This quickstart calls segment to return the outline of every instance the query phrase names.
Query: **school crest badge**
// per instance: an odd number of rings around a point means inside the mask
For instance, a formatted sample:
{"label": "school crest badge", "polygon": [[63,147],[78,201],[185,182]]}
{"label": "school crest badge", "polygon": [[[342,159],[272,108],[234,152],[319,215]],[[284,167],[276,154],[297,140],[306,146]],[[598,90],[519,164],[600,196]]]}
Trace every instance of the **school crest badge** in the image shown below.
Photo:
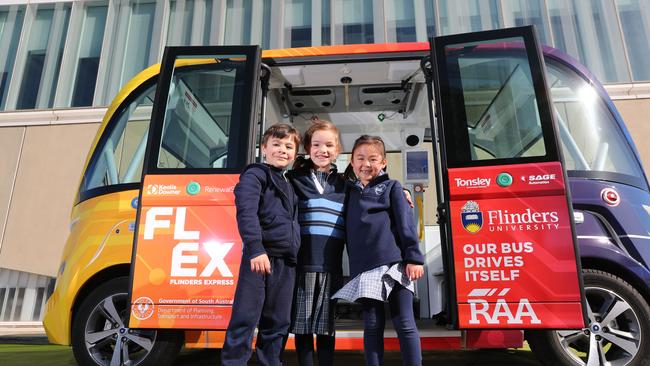
{"label": "school crest badge", "polygon": [[386,185],[382,183],[381,183],[374,187],[374,191],[376,195],[381,195],[386,189]]}
{"label": "school crest badge", "polygon": [[481,230],[483,223],[483,219],[482,212],[480,211],[478,203],[474,201],[467,201],[461,209],[461,218],[462,224],[465,230],[472,234],[474,234]]}

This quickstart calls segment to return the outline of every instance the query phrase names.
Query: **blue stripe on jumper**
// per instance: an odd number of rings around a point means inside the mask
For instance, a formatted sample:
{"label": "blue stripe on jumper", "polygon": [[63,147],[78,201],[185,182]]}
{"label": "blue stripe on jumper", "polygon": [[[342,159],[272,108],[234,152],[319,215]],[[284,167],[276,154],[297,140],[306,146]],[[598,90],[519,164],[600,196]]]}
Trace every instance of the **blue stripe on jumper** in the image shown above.
{"label": "blue stripe on jumper", "polygon": [[299,220],[301,224],[308,224],[309,221],[321,221],[340,225],[344,225],[344,219],[342,215],[337,215],[329,213],[321,212],[307,212],[299,214]]}
{"label": "blue stripe on jumper", "polygon": [[316,199],[310,199],[306,201],[301,201],[299,204],[299,208],[303,209],[306,208],[321,208],[323,207],[335,210],[339,212],[343,210],[343,204],[332,201],[322,198]]}
{"label": "blue stripe on jumper", "polygon": [[312,226],[305,226],[301,227],[301,234],[306,235],[313,235],[332,236],[340,239],[344,239],[345,233],[341,230],[330,227],[320,226],[310,225]]}

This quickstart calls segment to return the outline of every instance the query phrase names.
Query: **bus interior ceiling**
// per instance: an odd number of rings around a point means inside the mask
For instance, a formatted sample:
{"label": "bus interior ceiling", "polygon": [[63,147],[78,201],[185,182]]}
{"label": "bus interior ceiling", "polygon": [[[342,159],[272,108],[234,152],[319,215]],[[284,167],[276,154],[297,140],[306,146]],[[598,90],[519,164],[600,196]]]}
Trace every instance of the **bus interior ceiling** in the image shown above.
{"label": "bus interior ceiling", "polygon": [[378,135],[384,140],[388,151],[400,151],[406,148],[405,137],[409,135],[416,135],[421,143],[430,125],[428,113],[427,95],[423,75],[420,69],[419,60],[403,60],[399,61],[383,61],[296,65],[272,67],[266,111],[266,125],[281,121],[290,121],[299,131],[304,132],[314,117],[331,121],[338,127],[344,152],[349,152],[356,138],[363,134]]}

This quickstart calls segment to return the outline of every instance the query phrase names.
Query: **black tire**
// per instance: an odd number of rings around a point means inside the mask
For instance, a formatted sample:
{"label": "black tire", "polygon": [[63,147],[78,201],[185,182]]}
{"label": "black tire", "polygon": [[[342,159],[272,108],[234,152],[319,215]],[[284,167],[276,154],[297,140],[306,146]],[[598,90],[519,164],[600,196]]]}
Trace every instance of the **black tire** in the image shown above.
{"label": "black tire", "polygon": [[162,366],[172,364],[178,353],[183,343],[183,333],[178,331],[148,330],[128,329],[125,322],[129,314],[128,293],[129,277],[118,277],[101,284],[84,299],[78,309],[73,319],[71,332],[72,347],[75,358],[80,365],[97,366],[122,365],[126,364],[143,366],[150,365]]}
{"label": "black tire", "polygon": [[641,295],[629,284],[621,278],[603,271],[584,269],[583,274],[585,290],[589,311],[589,328],[569,331],[526,331],[526,338],[531,348],[539,360],[546,366],[593,366],[602,365],[606,363],[617,366],[650,366],[650,307]]}

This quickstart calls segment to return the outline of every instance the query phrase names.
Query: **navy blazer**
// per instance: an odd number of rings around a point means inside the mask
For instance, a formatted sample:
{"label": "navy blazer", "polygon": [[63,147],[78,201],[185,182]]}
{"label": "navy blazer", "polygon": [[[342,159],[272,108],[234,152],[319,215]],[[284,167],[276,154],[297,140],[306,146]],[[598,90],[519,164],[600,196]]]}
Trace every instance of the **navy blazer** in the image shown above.
{"label": "navy blazer", "polygon": [[404,198],[403,188],[398,181],[390,180],[386,173],[374,179],[363,189],[351,183],[346,219],[347,247],[350,263],[350,274],[353,279],[359,274],[383,265],[388,265],[399,262],[417,264],[424,264],[424,258],[419,248],[419,241],[412,212],[407,202]]}
{"label": "navy blazer", "polygon": [[[297,217],[297,198],[290,184],[282,184],[275,179],[282,179],[280,169],[264,164],[254,163],[245,168],[234,191],[237,211],[236,215],[239,232],[243,242],[243,251],[244,257],[249,259],[265,253],[270,256],[283,258],[290,263],[296,263],[297,254],[300,244],[300,228]],[[279,169],[275,173],[271,169]]]}

